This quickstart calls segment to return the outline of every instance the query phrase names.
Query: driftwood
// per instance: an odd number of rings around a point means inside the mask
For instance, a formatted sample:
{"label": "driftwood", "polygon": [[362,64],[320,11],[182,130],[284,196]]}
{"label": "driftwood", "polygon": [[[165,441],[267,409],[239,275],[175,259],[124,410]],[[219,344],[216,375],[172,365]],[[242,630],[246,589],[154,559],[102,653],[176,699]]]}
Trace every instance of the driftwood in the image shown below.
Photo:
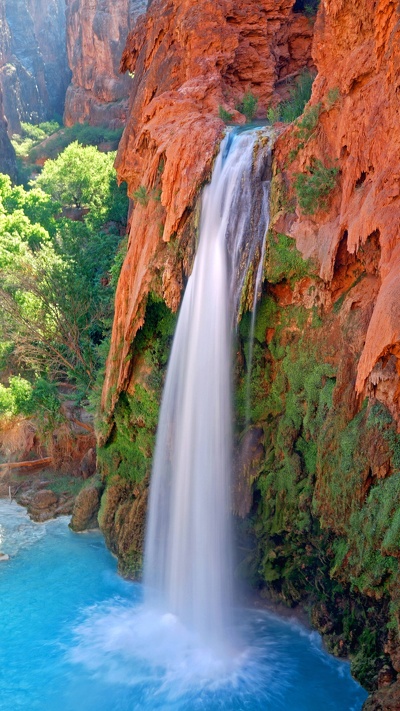
{"label": "driftwood", "polygon": [[35,468],[39,467],[42,468],[51,465],[53,461],[51,457],[48,457],[36,460],[32,460],[20,462],[5,463],[0,465],[0,472],[10,470],[8,469],[31,468]]}
{"label": "driftwood", "polygon": [[92,434],[94,434],[94,428],[90,425],[76,419],[71,418],[71,420],[70,421],[77,426],[91,433]]}

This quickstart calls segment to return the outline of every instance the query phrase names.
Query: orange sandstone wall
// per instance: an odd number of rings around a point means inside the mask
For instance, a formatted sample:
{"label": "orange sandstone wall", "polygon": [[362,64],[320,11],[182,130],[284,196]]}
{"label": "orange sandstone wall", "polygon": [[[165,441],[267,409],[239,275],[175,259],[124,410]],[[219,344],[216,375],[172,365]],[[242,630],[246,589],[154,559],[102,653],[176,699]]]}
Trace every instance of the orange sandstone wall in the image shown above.
{"label": "orange sandstone wall", "polygon": [[[129,36],[120,67],[134,75],[128,121],[116,160],[119,178],[126,181],[131,197],[139,189],[143,197],[137,201],[132,215],[128,251],[117,290],[115,317],[103,395],[103,408],[112,411],[120,392],[127,388],[131,367],[128,356],[137,329],[141,326],[148,292],[150,287],[162,296],[171,309],[176,310],[180,301],[183,273],[190,269],[190,255],[195,235],[195,208],[201,185],[208,177],[225,126],[218,116],[219,105],[232,112],[239,123],[245,120],[234,108],[248,90],[258,98],[258,116],[265,116],[268,107],[287,92],[285,78],[296,76],[305,66],[313,67],[310,51],[313,27],[308,19],[291,11],[295,0],[243,0],[239,3],[233,0],[153,0],[147,13],[140,18],[134,30]],[[184,245],[184,256],[176,249],[178,244]]]}
{"label": "orange sandstone wall", "polygon": [[290,155],[297,147],[296,129],[289,128],[280,137],[276,151],[277,166],[283,171],[287,188],[292,196],[296,173],[306,171],[312,157],[319,159],[326,165],[337,166],[340,171],[337,187],[330,199],[329,209],[307,216],[297,207],[294,215],[280,216],[279,229],[296,239],[297,246],[305,258],[313,258],[318,264],[320,276],[328,291],[340,272],[344,276],[344,265],[361,256],[372,239],[376,244],[375,255],[378,259],[376,270],[380,282],[378,291],[373,300],[371,316],[357,368],[355,390],[361,398],[366,394],[378,396],[400,422],[399,394],[400,352],[400,141],[399,118],[400,74],[400,9],[398,4],[388,0],[349,0],[322,0],[315,29],[313,53],[318,72],[313,88],[311,106],[321,102],[322,108],[317,128],[292,162]]}

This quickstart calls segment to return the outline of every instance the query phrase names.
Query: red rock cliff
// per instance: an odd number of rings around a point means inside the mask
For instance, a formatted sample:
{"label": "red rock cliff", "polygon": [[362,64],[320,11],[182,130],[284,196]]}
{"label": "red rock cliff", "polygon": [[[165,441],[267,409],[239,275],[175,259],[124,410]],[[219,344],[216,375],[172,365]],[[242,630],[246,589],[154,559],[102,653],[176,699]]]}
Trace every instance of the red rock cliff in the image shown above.
{"label": "red rock cliff", "polygon": [[321,109],[319,122],[289,168],[285,170],[299,143],[297,129],[288,129],[279,140],[276,155],[292,191],[297,171],[307,171],[313,158],[319,159],[327,166],[335,166],[340,170],[337,186],[331,197],[329,209],[308,217],[297,207],[295,216],[286,216],[281,228],[296,239],[298,249],[307,257],[313,257],[318,263],[320,275],[329,291],[340,270],[343,278],[345,267],[366,250],[372,240],[375,244],[376,267],[380,281],[378,293],[373,300],[372,312],[357,369],[355,388],[358,395],[377,394],[399,421],[400,325],[400,134],[398,128],[400,81],[400,10],[398,4],[388,0],[367,0],[362,4],[355,1],[322,0],[315,31],[313,54],[318,70],[311,102],[314,107],[320,102]]}
{"label": "red rock cliff", "polygon": [[[312,65],[310,51],[312,24],[303,16],[292,12],[293,0],[265,0],[261,2],[226,0],[153,0],[148,13],[140,18],[136,28],[129,37],[122,61],[122,70],[135,73],[128,122],[121,142],[117,160],[119,178],[126,181],[131,197],[137,191],[130,232],[128,252],[118,285],[112,341],[103,393],[103,408],[112,411],[120,392],[128,387],[131,366],[128,356],[136,331],[142,323],[147,294],[150,288],[158,292],[174,311],[180,302],[183,266],[187,271],[195,217],[194,210],[202,182],[207,179],[224,126],[218,115],[219,104],[232,112],[240,120],[245,120],[234,109],[246,91],[251,91],[259,100],[259,115],[265,115],[267,109],[285,90],[284,78]],[[175,246],[183,240],[186,245],[184,266]]]}
{"label": "red rock cliff", "polygon": [[3,0],[0,4],[0,85],[3,91],[4,112],[7,118],[11,133],[20,131],[20,121],[38,122],[53,118],[57,114],[61,115],[63,111],[65,94],[70,78],[66,53],[65,0]]}
{"label": "red rock cliff", "polygon": [[71,125],[77,122],[87,122],[93,125],[107,125],[111,127],[121,126],[125,123],[127,115],[128,97],[132,82],[128,75],[122,76],[119,72],[119,62],[128,32],[134,25],[137,17],[145,10],[147,4],[146,0],[109,0],[105,2],[85,0],[67,0],[67,42],[69,63],[73,73],[72,82],[67,91],[65,111],[65,124]]}

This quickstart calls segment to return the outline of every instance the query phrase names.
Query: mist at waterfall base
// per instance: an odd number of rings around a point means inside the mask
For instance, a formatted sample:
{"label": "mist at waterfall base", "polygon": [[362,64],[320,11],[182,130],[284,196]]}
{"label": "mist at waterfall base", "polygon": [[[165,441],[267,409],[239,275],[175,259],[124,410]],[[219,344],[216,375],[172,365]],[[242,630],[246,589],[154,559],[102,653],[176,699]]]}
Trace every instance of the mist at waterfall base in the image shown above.
{"label": "mist at waterfall base", "polygon": [[[102,536],[97,532],[77,536],[68,529],[68,519],[64,518],[37,525],[29,519],[24,509],[10,502],[0,500],[0,549],[10,555],[10,561],[0,564],[0,711],[360,711],[367,694],[350,677],[349,664],[329,656],[322,649],[319,635],[306,630],[296,622],[284,621],[264,611],[241,611],[241,631],[248,647],[227,677],[202,684],[195,668],[179,668],[170,648],[170,664],[166,664],[162,626],[158,627],[158,637],[155,628],[158,619],[147,620],[153,631],[146,632],[157,641],[147,658],[137,654],[143,650],[146,619],[143,614],[143,586],[124,581],[117,573],[116,561],[106,548]],[[142,650],[138,650],[138,640],[142,642]]]}
{"label": "mist at waterfall base", "polygon": [[[2,613],[9,641],[0,656],[1,675],[13,659],[13,683],[4,678],[4,689],[10,689],[8,709],[39,709],[67,711],[129,711],[133,709],[173,711],[230,709],[320,711],[322,706],[333,711],[359,710],[365,694],[351,679],[347,665],[332,659],[322,651],[318,636],[266,613],[234,608],[230,511],[230,479],[232,467],[231,402],[231,372],[232,334],[249,265],[261,259],[268,216],[269,153],[259,150],[261,134],[255,131],[227,135],[222,144],[210,185],[204,190],[199,243],[193,270],[185,292],[169,362],[160,415],[151,485],[146,543],[144,587],[117,579],[115,566],[95,534],[79,538],[68,532],[65,522],[54,522],[43,528],[23,522],[35,536],[28,554],[25,547],[9,565],[12,609]],[[21,611],[29,612],[29,623],[22,622]],[[0,575],[7,575],[7,568],[0,568]],[[25,674],[16,672],[21,664]]]}

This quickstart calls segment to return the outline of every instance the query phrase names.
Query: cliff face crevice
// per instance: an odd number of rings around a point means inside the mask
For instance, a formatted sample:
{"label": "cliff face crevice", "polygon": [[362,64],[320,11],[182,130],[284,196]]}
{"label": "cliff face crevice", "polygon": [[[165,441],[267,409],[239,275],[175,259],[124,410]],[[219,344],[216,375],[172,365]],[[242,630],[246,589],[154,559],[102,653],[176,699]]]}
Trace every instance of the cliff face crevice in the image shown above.
{"label": "cliff face crevice", "polygon": [[130,34],[120,67],[134,75],[128,122],[120,146],[116,164],[119,178],[128,182],[128,190],[135,203],[131,221],[128,253],[122,271],[116,297],[116,311],[103,395],[103,408],[112,413],[120,392],[128,387],[131,369],[129,353],[137,329],[142,325],[147,293],[153,288],[174,312],[179,305],[183,271],[191,266],[178,247],[186,242],[186,254],[192,251],[195,237],[196,205],[201,185],[208,177],[225,126],[218,115],[220,105],[230,110],[240,123],[245,119],[234,108],[250,90],[258,100],[258,115],[265,115],[268,108],[288,87],[280,80],[312,65],[310,53],[312,26],[305,17],[291,12],[293,0],[265,0],[259,4],[248,0],[239,4],[231,0],[193,2],[172,0],[153,0],[148,12],[140,18],[135,30]]}
{"label": "cliff face crevice", "polygon": [[65,0],[3,0],[0,9],[0,84],[3,92],[4,112],[8,120],[10,133],[19,132],[21,121],[38,122],[52,118],[63,113],[65,94],[70,78],[66,52]]}
{"label": "cliff face crevice", "polygon": [[104,125],[114,128],[123,126],[127,118],[128,100],[132,82],[130,77],[119,73],[120,58],[129,32],[135,24],[137,18],[146,8],[146,0],[113,0],[89,2],[88,0],[67,0],[67,45],[69,62],[72,72],[72,83],[68,88],[65,104],[65,122],[67,126],[77,123],[87,122],[93,125]]}

